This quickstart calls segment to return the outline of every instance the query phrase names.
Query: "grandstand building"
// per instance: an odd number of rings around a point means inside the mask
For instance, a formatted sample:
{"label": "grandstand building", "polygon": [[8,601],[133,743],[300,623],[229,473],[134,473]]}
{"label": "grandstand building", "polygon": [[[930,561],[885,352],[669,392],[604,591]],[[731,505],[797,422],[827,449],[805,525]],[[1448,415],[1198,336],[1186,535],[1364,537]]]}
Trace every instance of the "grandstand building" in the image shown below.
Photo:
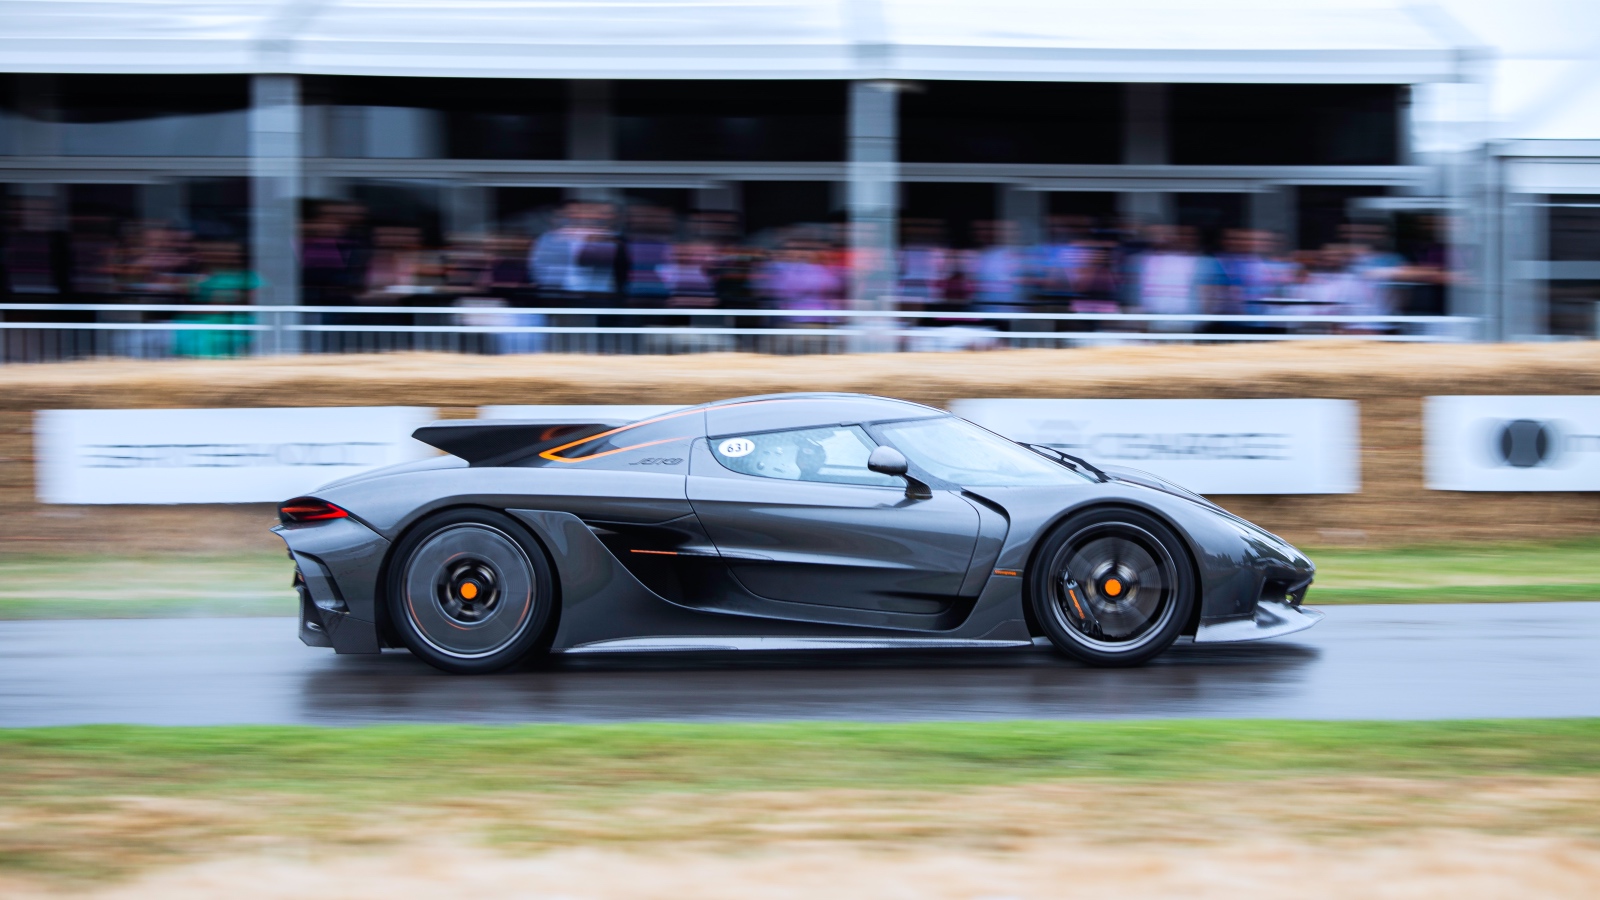
{"label": "grandstand building", "polygon": [[[433,3],[398,0],[122,0],[0,0],[0,181],[12,199],[34,198],[56,213],[164,219],[245,242],[264,282],[256,301],[280,306],[302,302],[296,248],[306,200],[358,200],[375,213],[451,235],[491,232],[569,198],[644,199],[677,210],[727,210],[748,234],[801,221],[844,221],[861,258],[891,259],[902,219],[940,219],[960,238],[972,222],[1009,219],[1027,239],[1053,216],[1125,216],[1210,229],[1246,227],[1278,233],[1290,246],[1316,247],[1354,216],[1382,219],[1400,232],[1430,221],[1448,232],[1448,313],[1478,317],[1486,339],[1595,334],[1600,278],[1600,78],[1587,27],[1565,27],[1548,3],[1517,4],[1524,27],[1503,34],[1490,4],[1460,2],[1418,7],[1388,0],[1220,0],[1214,3],[901,0],[665,0]],[[887,292],[890,273],[864,265],[852,290],[865,299]]]}

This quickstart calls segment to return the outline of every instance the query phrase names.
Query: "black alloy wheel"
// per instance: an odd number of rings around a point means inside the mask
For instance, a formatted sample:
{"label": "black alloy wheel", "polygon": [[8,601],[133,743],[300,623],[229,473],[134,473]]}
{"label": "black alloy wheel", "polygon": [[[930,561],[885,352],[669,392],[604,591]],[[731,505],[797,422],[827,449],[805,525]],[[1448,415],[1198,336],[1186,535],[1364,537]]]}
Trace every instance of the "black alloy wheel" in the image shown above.
{"label": "black alloy wheel", "polygon": [[1136,510],[1112,508],[1076,513],[1052,531],[1040,549],[1030,576],[1030,593],[1036,618],[1058,651],[1091,665],[1111,667],[1141,665],[1170,646],[1189,619],[1195,595],[1193,570],[1185,547],[1171,528],[1153,516]]}
{"label": "black alloy wheel", "polygon": [[444,670],[464,674],[492,673],[515,665],[541,647],[555,603],[553,572],[544,551],[525,529],[506,515],[488,510],[462,509],[436,515],[413,527],[394,552],[388,579],[389,618],[405,644],[415,655]]}

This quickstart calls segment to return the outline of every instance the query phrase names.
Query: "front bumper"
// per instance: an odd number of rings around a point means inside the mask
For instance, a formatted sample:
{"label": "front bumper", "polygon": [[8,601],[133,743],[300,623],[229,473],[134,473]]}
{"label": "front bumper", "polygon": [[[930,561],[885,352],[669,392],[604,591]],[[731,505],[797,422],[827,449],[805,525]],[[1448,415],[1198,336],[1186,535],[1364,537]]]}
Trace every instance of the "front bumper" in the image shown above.
{"label": "front bumper", "polygon": [[1293,606],[1284,601],[1263,600],[1258,602],[1254,617],[1201,623],[1194,638],[1195,643],[1213,643],[1261,640],[1286,635],[1310,628],[1325,616],[1320,610],[1306,607]]}
{"label": "front bumper", "polygon": [[1213,643],[1261,640],[1286,635],[1310,628],[1324,617],[1322,611],[1301,606],[1315,572],[1285,567],[1272,567],[1262,580],[1253,612],[1250,616],[1213,620],[1202,619],[1194,638],[1196,643]]}

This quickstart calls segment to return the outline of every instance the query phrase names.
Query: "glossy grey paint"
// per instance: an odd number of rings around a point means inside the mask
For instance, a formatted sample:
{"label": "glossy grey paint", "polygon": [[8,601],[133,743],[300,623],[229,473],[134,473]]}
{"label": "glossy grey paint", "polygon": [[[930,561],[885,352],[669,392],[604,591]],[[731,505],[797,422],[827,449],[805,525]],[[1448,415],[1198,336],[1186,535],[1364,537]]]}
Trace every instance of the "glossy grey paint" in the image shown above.
{"label": "glossy grey paint", "polygon": [[973,505],[955,492],[937,491],[926,500],[908,497],[904,487],[835,484],[752,477],[731,471],[716,461],[703,440],[691,451],[687,493],[698,519],[726,560],[733,578],[755,595],[773,600],[895,612],[935,614],[954,604],[968,578],[981,520]]}
{"label": "glossy grey paint", "polygon": [[375,590],[389,545],[386,540],[356,520],[345,518],[310,524],[277,526],[273,530],[285,541],[305,582],[306,596],[302,597],[301,639],[312,646],[330,646],[340,653],[374,653],[380,650],[379,614]]}
{"label": "glossy grey paint", "polygon": [[549,554],[558,574],[560,605],[553,649],[564,650],[635,638],[673,637],[918,638],[1025,641],[1030,637],[1023,577],[995,574],[995,570],[1027,571],[1040,538],[1072,511],[1113,503],[1143,509],[1169,522],[1189,545],[1200,589],[1198,626],[1253,622],[1265,582],[1308,579],[1314,569],[1303,555],[1264,532],[1184,492],[1128,481],[1066,483],[1050,487],[963,489],[910,470],[933,487],[930,499],[913,499],[897,489],[786,481],[735,474],[716,463],[705,437],[838,424],[860,424],[944,414],[912,403],[847,395],[783,395],[711,405],[673,418],[673,430],[695,435],[573,463],[536,458],[520,464],[470,467],[449,457],[339,481],[313,494],[350,511],[353,519],[275,529],[298,558],[327,574],[307,573],[308,588],[346,604],[329,639],[341,653],[375,650],[385,642],[382,576],[388,549],[411,526],[435,511],[467,505],[507,511],[526,525]]}

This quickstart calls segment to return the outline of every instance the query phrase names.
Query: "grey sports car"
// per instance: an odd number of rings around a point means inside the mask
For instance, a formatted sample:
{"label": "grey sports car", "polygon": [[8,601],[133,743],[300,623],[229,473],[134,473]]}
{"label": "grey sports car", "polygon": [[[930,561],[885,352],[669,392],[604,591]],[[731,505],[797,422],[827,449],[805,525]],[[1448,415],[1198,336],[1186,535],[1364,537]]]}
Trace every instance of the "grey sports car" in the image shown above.
{"label": "grey sports car", "polygon": [[1301,605],[1315,566],[1292,545],[1186,490],[1143,472],[1097,466],[1048,446],[1018,444],[938,409],[892,399],[852,394],[786,394],[726,400],[632,422],[487,420],[435,423],[414,435],[449,455],[341,480],[281,505],[278,532],[295,562],[303,642],[348,654],[402,646],[441,669],[465,674],[502,670],[540,652],[923,647],[1025,647],[1044,642],[1089,665],[1126,666],[1146,662],[1185,634],[1200,642],[1253,640],[1313,626],[1322,614]]}

